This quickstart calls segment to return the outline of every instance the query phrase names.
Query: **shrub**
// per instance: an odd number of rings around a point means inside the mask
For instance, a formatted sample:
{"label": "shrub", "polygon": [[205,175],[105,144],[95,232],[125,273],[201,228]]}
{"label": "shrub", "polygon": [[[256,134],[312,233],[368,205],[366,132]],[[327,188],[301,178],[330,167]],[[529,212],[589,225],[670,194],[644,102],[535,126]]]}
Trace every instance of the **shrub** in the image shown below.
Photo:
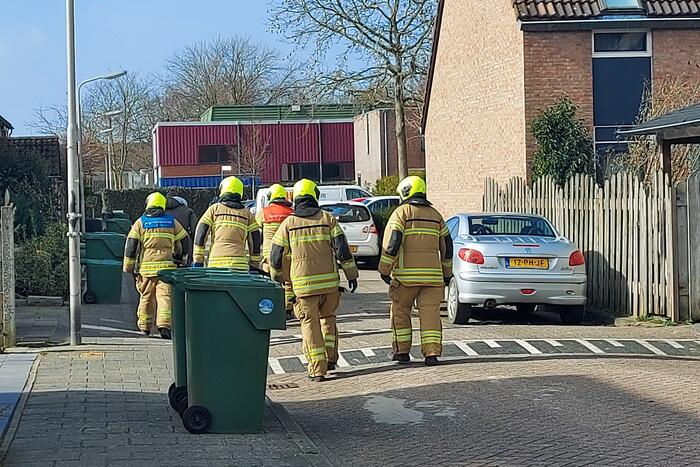
{"label": "shrub", "polygon": [[577,107],[568,97],[564,96],[551,106],[546,109],[532,122],[531,130],[539,147],[534,157],[532,170],[534,180],[547,176],[553,177],[559,185],[564,185],[571,176],[578,173],[590,174],[594,173],[593,158],[593,144],[584,122],[576,117]]}
{"label": "shrub", "polygon": [[[397,175],[393,175],[384,177],[378,180],[373,189],[373,194],[376,196],[388,196],[397,195],[396,190],[400,181]],[[425,180],[425,171],[420,170],[418,171],[411,171],[409,175],[415,175],[420,177]]]}
{"label": "shrub", "polygon": [[16,281],[16,292],[22,295],[68,296],[68,240],[66,236],[67,226],[61,223],[54,223],[47,226],[44,234],[35,237],[25,243],[18,251],[15,259]]}

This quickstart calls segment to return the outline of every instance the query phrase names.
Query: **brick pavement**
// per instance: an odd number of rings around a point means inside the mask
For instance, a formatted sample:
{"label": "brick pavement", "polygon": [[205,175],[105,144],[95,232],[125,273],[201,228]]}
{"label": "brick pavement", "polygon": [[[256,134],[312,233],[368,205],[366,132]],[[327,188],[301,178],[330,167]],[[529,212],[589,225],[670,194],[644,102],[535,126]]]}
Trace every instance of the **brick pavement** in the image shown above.
{"label": "brick pavement", "polygon": [[274,376],[275,383],[296,383],[300,388],[274,392],[272,398],[282,403],[296,417],[335,465],[508,465],[531,466],[586,465],[697,465],[698,457],[694,446],[700,442],[700,399],[697,395],[700,367],[697,362],[637,360],[578,360],[458,363],[429,368],[420,365],[377,367],[340,372],[336,378],[321,384],[308,383],[298,376]]}
{"label": "brick pavement", "polygon": [[119,467],[153,465],[181,466],[224,465],[303,466],[311,463],[275,415],[266,409],[263,435],[191,435],[185,431],[177,414],[169,407],[166,392],[172,381],[170,348],[167,343],[156,339],[123,339],[123,345],[88,346],[79,350],[51,351],[42,355],[30,393],[13,430],[9,431],[4,446],[9,445],[3,463],[0,451],[0,465],[7,467],[62,466]]}
{"label": "brick pavement", "polygon": [[0,354],[0,388],[0,438],[1,440],[9,424],[18,403],[33,364],[36,355],[28,354]]}

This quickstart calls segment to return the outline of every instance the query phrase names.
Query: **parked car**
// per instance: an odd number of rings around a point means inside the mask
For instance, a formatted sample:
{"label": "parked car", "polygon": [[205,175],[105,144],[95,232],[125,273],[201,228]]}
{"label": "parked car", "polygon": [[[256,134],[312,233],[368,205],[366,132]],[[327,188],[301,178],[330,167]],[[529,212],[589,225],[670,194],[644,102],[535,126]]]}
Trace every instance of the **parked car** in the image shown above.
{"label": "parked car", "polygon": [[[359,198],[366,198],[372,196],[364,189],[355,185],[319,185],[319,202],[334,202],[347,201]],[[253,212],[266,207],[268,203],[267,198],[268,188],[262,188],[257,191],[255,208]],[[287,192],[288,198],[291,202],[293,187],[285,187]]]}
{"label": "parked car", "polygon": [[375,196],[377,197],[372,197],[362,200],[362,203],[366,205],[372,214],[374,214],[386,212],[395,208],[401,203],[400,197],[396,196]]}
{"label": "parked car", "polygon": [[331,203],[322,203],[321,207],[333,215],[337,220],[346,235],[351,252],[355,257],[365,261],[374,269],[378,266],[380,251],[380,244],[379,233],[373,221],[368,208],[361,203],[349,201],[351,202]]}
{"label": "parked car", "polygon": [[532,312],[537,305],[552,305],[559,313],[564,324],[580,324],[584,318],[586,298],[586,274],[584,255],[568,240],[560,236],[549,221],[542,216],[504,213],[484,213],[480,214],[458,214],[446,222],[454,244],[453,277],[447,288],[447,299],[448,319],[455,324],[465,324],[469,321],[473,306],[483,306],[487,309],[500,305],[515,305],[520,312]]}

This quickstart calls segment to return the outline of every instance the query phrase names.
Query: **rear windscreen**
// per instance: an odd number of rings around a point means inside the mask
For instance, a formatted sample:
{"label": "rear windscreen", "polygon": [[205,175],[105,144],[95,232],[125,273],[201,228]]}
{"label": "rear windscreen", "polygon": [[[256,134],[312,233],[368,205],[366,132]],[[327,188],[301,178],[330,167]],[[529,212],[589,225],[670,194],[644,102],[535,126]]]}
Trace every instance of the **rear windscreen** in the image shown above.
{"label": "rear windscreen", "polygon": [[478,236],[487,235],[526,235],[535,236],[554,237],[555,233],[547,221],[540,217],[528,216],[504,215],[492,215],[490,216],[474,216],[469,218],[469,231],[470,235]]}
{"label": "rear windscreen", "polygon": [[368,222],[371,218],[369,211],[365,207],[361,206],[338,204],[340,205],[330,205],[322,206],[322,209],[329,212],[340,222],[346,223],[359,222]]}

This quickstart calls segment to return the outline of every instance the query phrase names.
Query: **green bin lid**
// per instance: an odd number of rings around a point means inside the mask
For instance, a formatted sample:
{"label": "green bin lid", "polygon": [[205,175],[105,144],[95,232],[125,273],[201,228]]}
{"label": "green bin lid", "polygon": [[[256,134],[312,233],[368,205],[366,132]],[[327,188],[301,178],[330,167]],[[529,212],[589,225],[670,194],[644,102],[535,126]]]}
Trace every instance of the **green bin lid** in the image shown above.
{"label": "green bin lid", "polygon": [[108,259],[83,259],[82,263],[86,265],[91,265],[106,266],[122,268],[122,262],[118,260]]}
{"label": "green bin lid", "polygon": [[112,254],[116,258],[122,258],[124,251],[124,245],[126,241],[126,235],[113,232],[99,232],[95,233],[84,233],[82,236],[86,243],[92,241],[101,241]]}

